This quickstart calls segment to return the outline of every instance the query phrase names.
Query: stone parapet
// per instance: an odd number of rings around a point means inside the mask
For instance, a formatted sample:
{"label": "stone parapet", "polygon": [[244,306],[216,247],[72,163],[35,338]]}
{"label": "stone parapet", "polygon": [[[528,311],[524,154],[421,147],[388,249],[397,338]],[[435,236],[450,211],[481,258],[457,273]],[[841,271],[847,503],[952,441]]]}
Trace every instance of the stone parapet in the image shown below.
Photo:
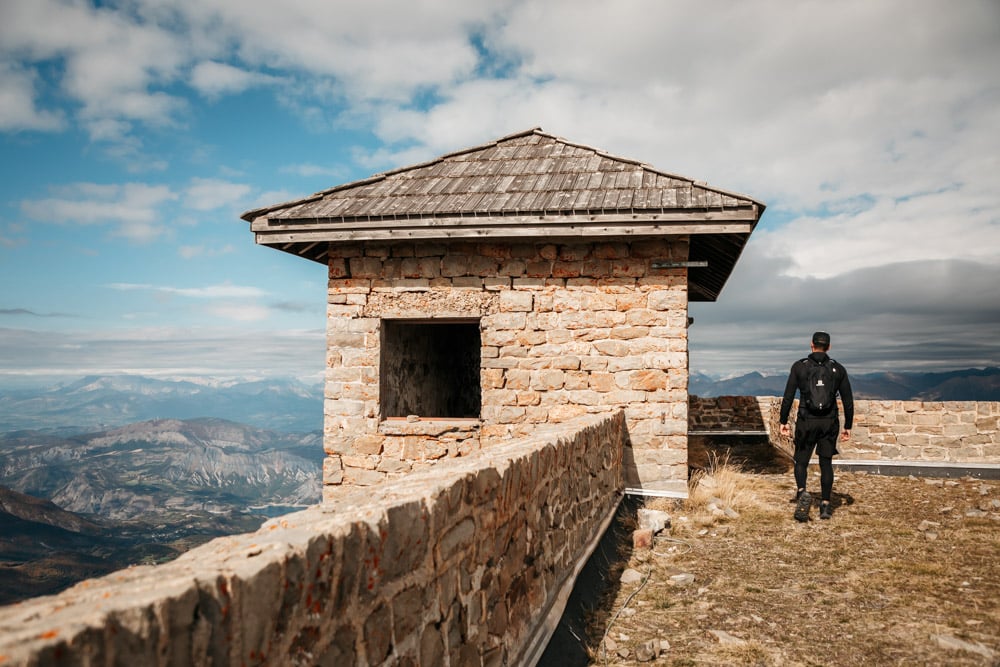
{"label": "stone parapet", "polygon": [[[876,400],[856,400],[854,422],[850,442],[837,444],[840,455],[844,459],[894,462],[981,463],[1000,464],[1000,402],[943,402]],[[790,439],[781,437],[778,431],[781,397],[728,396],[712,398],[691,397],[689,403],[690,431],[731,430],[766,431],[773,445],[789,452],[793,451]],[[796,401],[791,410],[790,421],[793,425],[798,405]]]}
{"label": "stone parapet", "polygon": [[484,665],[529,664],[547,640],[544,619],[559,612],[569,586],[618,505],[623,487],[622,458],[626,434],[624,413],[587,416],[439,464],[401,479],[341,495],[336,502],[270,520],[254,533],[218,538],[164,565],[135,567],[98,579],[85,581],[58,595],[37,598],[0,609],[0,662],[3,666],[52,665]]}

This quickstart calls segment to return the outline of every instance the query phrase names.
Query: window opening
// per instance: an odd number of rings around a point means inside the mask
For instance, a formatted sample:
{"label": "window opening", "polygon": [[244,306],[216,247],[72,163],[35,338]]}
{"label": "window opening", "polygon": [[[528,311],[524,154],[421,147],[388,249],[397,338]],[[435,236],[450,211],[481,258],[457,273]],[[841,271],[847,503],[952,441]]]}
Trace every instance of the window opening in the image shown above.
{"label": "window opening", "polygon": [[481,387],[480,383],[481,351],[480,325],[478,320],[381,320],[380,403],[383,418],[403,417],[414,415],[424,418],[479,418],[481,410]]}

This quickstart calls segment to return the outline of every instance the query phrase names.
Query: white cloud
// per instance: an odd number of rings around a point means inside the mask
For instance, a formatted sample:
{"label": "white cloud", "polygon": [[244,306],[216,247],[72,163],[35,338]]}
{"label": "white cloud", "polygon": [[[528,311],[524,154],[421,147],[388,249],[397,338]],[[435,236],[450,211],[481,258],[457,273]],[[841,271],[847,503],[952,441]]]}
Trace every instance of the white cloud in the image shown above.
{"label": "white cloud", "polygon": [[7,377],[20,374],[49,375],[63,378],[92,374],[178,375],[232,377],[243,375],[266,376],[312,376],[322,367],[325,353],[325,333],[321,330],[268,331],[242,326],[227,328],[161,328],[145,327],[126,330],[82,331],[46,331],[0,328],[0,373]]}
{"label": "white cloud", "polygon": [[320,177],[343,178],[348,172],[348,168],[341,166],[324,166],[306,163],[281,167],[280,172],[308,178]]}
{"label": "white cloud", "polygon": [[235,252],[235,247],[231,244],[226,244],[220,247],[213,247],[209,248],[204,245],[181,245],[178,250],[178,255],[184,259],[192,259],[198,257],[217,257]]}
{"label": "white cloud", "polygon": [[117,291],[151,291],[166,294],[201,299],[245,299],[266,296],[267,292],[256,287],[227,284],[212,285],[200,287],[188,288],[131,283],[111,283],[106,286]]}
{"label": "white cloud", "polygon": [[209,309],[212,315],[221,319],[238,322],[258,322],[267,320],[271,315],[271,310],[267,307],[255,304],[220,303],[213,306]]}
{"label": "white cloud", "polygon": [[69,224],[95,225],[108,224],[115,226],[115,233],[136,242],[148,242],[163,234],[161,206],[177,198],[168,187],[161,185],[150,185],[139,183],[111,184],[78,183],[58,189],[54,197],[38,200],[26,200],[21,202],[21,208],[25,215],[36,221]]}
{"label": "white cloud", "polygon": [[191,85],[202,94],[211,98],[216,98],[226,94],[236,94],[255,86],[271,84],[278,80],[274,77],[250,71],[224,63],[212,61],[207,61],[196,64],[191,72],[190,79]]}
{"label": "white cloud", "polygon": [[291,0],[281,3],[235,3],[228,0],[206,0],[184,6],[181,10],[192,29],[196,45],[205,50],[207,44],[234,43],[240,60],[250,66],[277,69],[320,77],[335,77],[340,83],[339,89],[355,99],[407,99],[412,92],[428,86],[439,86],[469,75],[477,65],[477,55],[467,36],[469,28],[480,24],[494,12],[489,3],[441,0],[419,3],[374,0],[362,3],[332,3],[315,0]]}
{"label": "white cloud", "polygon": [[82,105],[79,115],[89,123],[94,123],[97,132],[106,131],[103,121],[110,119],[122,122],[140,121],[158,123],[166,122],[184,103],[178,98],[155,88],[174,81],[188,54],[178,36],[156,26],[138,23],[122,12],[106,8],[95,8],[83,3],[52,0],[8,0],[5,4],[0,39],[9,54],[26,55],[30,62],[60,60],[63,64],[60,83],[64,91]]}
{"label": "white cloud", "polygon": [[248,195],[251,189],[249,185],[215,179],[195,178],[185,192],[185,198],[184,203],[186,207],[196,210],[204,211],[220,209],[240,201]]}
{"label": "white cloud", "polygon": [[16,69],[13,65],[0,61],[0,131],[34,130],[39,131],[52,131],[64,129],[65,121],[62,112],[37,109],[36,103],[35,76],[32,72]]}

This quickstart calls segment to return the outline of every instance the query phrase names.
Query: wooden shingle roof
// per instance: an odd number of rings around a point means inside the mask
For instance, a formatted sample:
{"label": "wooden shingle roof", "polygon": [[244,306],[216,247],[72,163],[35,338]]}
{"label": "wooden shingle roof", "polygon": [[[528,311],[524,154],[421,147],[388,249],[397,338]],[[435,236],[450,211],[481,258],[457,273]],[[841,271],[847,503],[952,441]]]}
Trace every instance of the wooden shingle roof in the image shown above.
{"label": "wooden shingle roof", "polygon": [[692,300],[715,300],[765,206],[746,196],[725,191],[553,136],[537,128],[429,161],[322,191],[306,198],[245,212],[241,217],[249,222],[258,242],[324,263],[329,243],[407,240],[486,240],[521,239],[572,240],[655,237],[682,234],[691,236],[691,260],[710,263],[707,268],[691,269]]}

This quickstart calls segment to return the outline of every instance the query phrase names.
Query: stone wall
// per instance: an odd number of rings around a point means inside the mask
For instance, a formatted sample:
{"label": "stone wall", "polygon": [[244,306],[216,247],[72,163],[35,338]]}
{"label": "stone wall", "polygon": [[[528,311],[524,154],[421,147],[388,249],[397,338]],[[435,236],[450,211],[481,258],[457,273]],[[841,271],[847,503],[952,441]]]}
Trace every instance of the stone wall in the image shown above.
{"label": "stone wall", "polygon": [[443,665],[448,666],[533,664],[548,640],[545,619],[559,614],[577,573],[609,523],[622,496],[622,453],[626,436],[623,413],[588,416],[415,473],[405,479],[345,494],[336,507],[318,506],[269,521],[254,533],[216,539],[164,565],[134,567],[99,579],[85,581],[60,594],[0,608],[0,663],[4,665]]}
{"label": "stone wall", "polygon": [[[625,461],[629,486],[653,489],[669,487],[685,494],[687,471],[687,269],[653,269],[653,261],[687,260],[687,237],[670,241],[646,240],[623,243],[373,243],[331,246],[329,264],[328,348],[325,411],[325,496],[328,501],[340,495],[337,487],[373,484],[423,469],[441,459],[460,456],[531,432],[540,425],[557,423],[585,414],[624,409],[632,442]],[[481,415],[479,419],[454,419],[431,415],[386,415],[380,400],[380,382],[396,382],[381,362],[385,320],[479,322]],[[392,389],[393,398],[408,393]],[[410,359],[395,365],[413,366]]]}
{"label": "stone wall", "polygon": [[[948,402],[856,400],[851,442],[838,444],[841,459],[899,462],[908,461],[962,463],[1000,463],[1000,402]],[[709,398],[690,397],[690,430],[767,430],[772,444],[792,452],[791,440],[778,435],[781,397],[762,397],[741,396]],[[792,407],[790,423],[794,424],[797,402]]]}

